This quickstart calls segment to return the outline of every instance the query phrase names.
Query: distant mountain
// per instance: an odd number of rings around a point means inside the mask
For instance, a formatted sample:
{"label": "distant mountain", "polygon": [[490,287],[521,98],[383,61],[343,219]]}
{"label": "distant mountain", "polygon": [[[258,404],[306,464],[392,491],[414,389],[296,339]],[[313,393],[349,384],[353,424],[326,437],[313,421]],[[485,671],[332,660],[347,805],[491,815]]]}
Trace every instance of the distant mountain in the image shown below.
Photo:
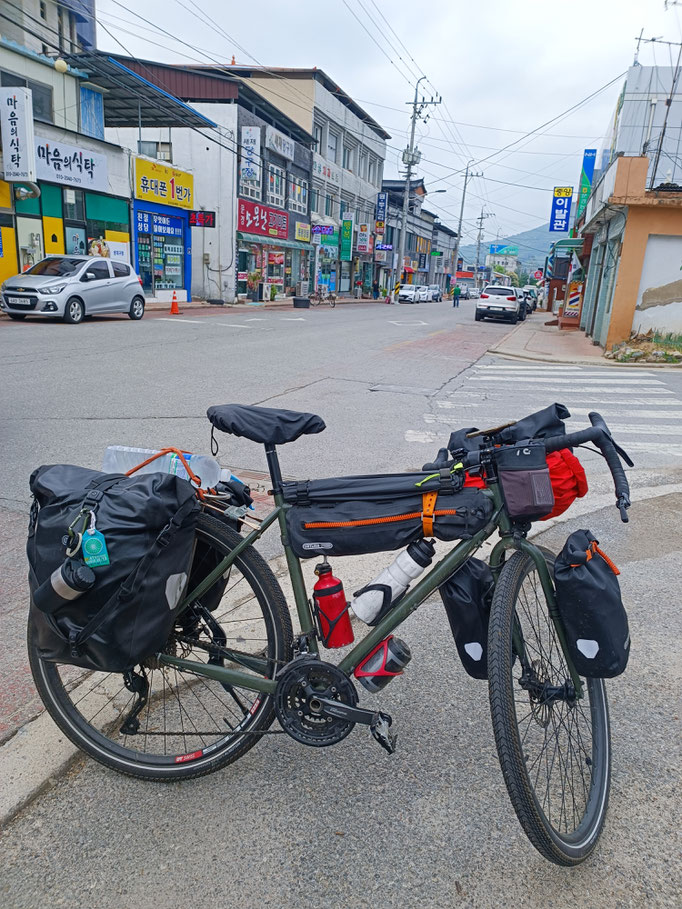
{"label": "distant mountain", "polygon": [[[491,243],[511,245],[517,245],[519,249],[518,256],[526,270],[532,267],[543,266],[546,255],[552,242],[560,236],[549,232],[549,223],[539,227],[513,235],[497,238],[486,237],[481,246],[481,264],[483,264]],[[460,248],[460,254],[464,259],[465,264],[471,264],[475,263],[476,249],[476,244],[468,244]]]}

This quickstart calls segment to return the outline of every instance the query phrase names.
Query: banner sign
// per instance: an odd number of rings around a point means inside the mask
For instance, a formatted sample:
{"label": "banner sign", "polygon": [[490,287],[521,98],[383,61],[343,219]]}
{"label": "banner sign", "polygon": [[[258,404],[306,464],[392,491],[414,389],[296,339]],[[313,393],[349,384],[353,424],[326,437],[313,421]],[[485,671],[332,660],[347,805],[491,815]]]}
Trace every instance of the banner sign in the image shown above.
{"label": "banner sign", "polygon": [[489,248],[489,255],[512,256],[518,256],[519,249],[517,245],[491,244]]}
{"label": "banner sign", "polygon": [[238,230],[245,232],[286,239],[288,234],[288,214],[282,211],[245,199],[238,199]]}
{"label": "banner sign", "polygon": [[353,225],[353,219],[343,219],[341,227],[341,235],[340,258],[343,261],[350,261],[352,257]]}
{"label": "banner sign", "polygon": [[371,251],[370,246],[370,225],[367,223],[360,223],[358,227],[357,242],[357,251],[360,253],[368,253]]}
{"label": "banner sign", "polygon": [[320,225],[312,225],[311,230],[313,234],[317,234],[330,235],[335,233],[336,229],[334,226]]}
{"label": "banner sign", "polygon": [[554,187],[552,207],[551,211],[549,232],[563,232],[568,231],[573,192],[573,187]]}
{"label": "banner sign", "polygon": [[389,244],[378,242],[377,241],[375,249],[379,251],[393,251],[393,244]]}
{"label": "banner sign", "polygon": [[135,198],[191,210],[194,199],[192,174],[172,166],[138,157],[135,157]]}
{"label": "banner sign", "polygon": [[379,192],[377,195],[376,211],[375,216],[377,221],[385,222],[387,213],[388,195],[386,192]]}
{"label": "banner sign", "polygon": [[596,156],[596,149],[586,149],[584,153],[579,188],[579,192],[576,210],[576,219],[580,217],[585,210],[590,193],[595,166]]}
{"label": "banner sign", "polygon": [[310,233],[310,225],[307,223],[295,221],[295,240],[309,242],[311,234]]}
{"label": "banner sign", "polygon": [[266,146],[273,151],[282,156],[292,161],[294,160],[295,145],[294,141],[283,134],[270,125],[266,126]]}
{"label": "banner sign", "polygon": [[418,253],[418,270],[426,270],[426,253]]}
{"label": "banner sign", "polygon": [[261,172],[261,138],[260,127],[254,126],[242,126],[241,131],[241,147],[240,180],[260,182]]}
{"label": "banner sign", "polygon": [[32,95],[31,89],[20,87],[2,87],[0,91],[0,136],[2,141],[4,164],[4,181],[25,181],[36,182],[36,167],[34,145]]}
{"label": "banner sign", "polygon": [[49,182],[64,184],[68,186],[89,189],[106,193],[108,189],[107,156],[79,147],[75,147],[37,136],[35,137],[36,169],[37,179]]}
{"label": "banner sign", "polygon": [[330,247],[338,247],[339,241],[339,232],[335,230],[330,234],[317,235],[323,247],[327,246]]}

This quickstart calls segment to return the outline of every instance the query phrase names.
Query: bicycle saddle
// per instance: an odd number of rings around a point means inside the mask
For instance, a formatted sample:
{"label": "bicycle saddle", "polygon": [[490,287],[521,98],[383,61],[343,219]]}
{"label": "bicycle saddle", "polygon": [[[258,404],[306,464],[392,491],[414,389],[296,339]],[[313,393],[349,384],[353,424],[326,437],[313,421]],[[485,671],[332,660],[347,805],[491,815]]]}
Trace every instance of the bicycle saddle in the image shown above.
{"label": "bicycle saddle", "polygon": [[207,414],[209,420],[216,429],[263,444],[282,444],[294,441],[302,435],[319,433],[326,428],[326,424],[318,415],[287,410],[234,404],[214,405],[208,409]]}

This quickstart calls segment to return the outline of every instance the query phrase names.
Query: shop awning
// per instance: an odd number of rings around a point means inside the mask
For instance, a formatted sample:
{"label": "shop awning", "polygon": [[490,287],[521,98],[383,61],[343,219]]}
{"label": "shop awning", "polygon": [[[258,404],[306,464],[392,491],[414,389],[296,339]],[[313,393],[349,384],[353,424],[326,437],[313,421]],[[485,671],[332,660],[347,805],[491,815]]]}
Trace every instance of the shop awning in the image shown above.
{"label": "shop awning", "polygon": [[404,266],[403,268],[403,272],[407,274],[413,274],[415,273],[415,269],[410,266]]}
{"label": "shop awning", "polygon": [[269,245],[281,248],[296,249],[311,251],[313,247],[311,243],[274,238],[262,235],[254,235],[242,232],[238,232],[237,237],[240,242]]}
{"label": "shop awning", "polygon": [[197,128],[216,127],[215,123],[193,108],[146,79],[104,52],[87,52],[78,54],[63,54],[70,64],[85,72],[92,83],[104,89],[103,95],[105,126],[112,127],[182,127]]}

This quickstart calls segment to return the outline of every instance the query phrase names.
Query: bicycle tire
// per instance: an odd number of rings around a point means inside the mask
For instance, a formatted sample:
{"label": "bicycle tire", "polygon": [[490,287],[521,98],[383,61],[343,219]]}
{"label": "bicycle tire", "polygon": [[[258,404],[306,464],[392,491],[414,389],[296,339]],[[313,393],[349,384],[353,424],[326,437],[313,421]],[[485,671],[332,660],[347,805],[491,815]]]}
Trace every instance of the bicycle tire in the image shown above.
{"label": "bicycle tire", "polygon": [[[140,730],[129,736],[121,730],[134,696],[127,693],[120,674],[94,673],[41,660],[29,622],[28,637],[29,663],[38,692],[54,722],[76,746],[104,765],[131,776],[149,780],[174,781],[198,777],[216,771],[243,756],[270,726],[275,718],[273,697],[243,688],[233,688],[203,677],[179,673],[171,667],[161,668],[155,658],[134,669],[151,683],[146,706],[139,714]],[[284,595],[271,570],[256,550],[250,546],[237,558],[227,573],[205,596],[206,607],[226,638],[224,645],[233,646],[232,639],[242,642],[234,649],[265,654],[270,661],[267,676],[273,678],[278,666],[291,660],[293,631]],[[193,580],[205,564],[204,576],[242,540],[241,536],[218,520],[202,513],[198,520]],[[215,644],[218,633],[207,621],[192,630],[193,604],[181,616],[163,650],[194,659],[209,659],[202,645]],[[219,591],[208,606],[210,593]],[[198,563],[198,552],[206,562]]]}
{"label": "bicycle tire", "polygon": [[328,301],[331,308],[335,308],[336,302],[336,300],[330,298]]}
{"label": "bicycle tire", "polygon": [[[494,734],[502,773],[517,817],[533,846],[548,860],[561,866],[577,866],[593,852],[602,830],[609,799],[611,754],[609,717],[604,680],[583,679],[584,699],[563,698],[548,700],[549,685],[554,690],[571,680],[533,560],[526,554],[516,551],[501,569],[491,608],[488,644],[489,695]],[[531,672],[539,687],[534,692],[518,684],[524,669],[514,647],[512,633],[515,619],[520,625]],[[544,731],[538,757],[536,726]],[[542,549],[551,571],[554,555]],[[551,799],[560,793],[557,818],[557,801]],[[537,787],[544,770],[546,777]],[[520,717],[521,710],[530,712]],[[548,747],[553,749],[549,760]]]}

